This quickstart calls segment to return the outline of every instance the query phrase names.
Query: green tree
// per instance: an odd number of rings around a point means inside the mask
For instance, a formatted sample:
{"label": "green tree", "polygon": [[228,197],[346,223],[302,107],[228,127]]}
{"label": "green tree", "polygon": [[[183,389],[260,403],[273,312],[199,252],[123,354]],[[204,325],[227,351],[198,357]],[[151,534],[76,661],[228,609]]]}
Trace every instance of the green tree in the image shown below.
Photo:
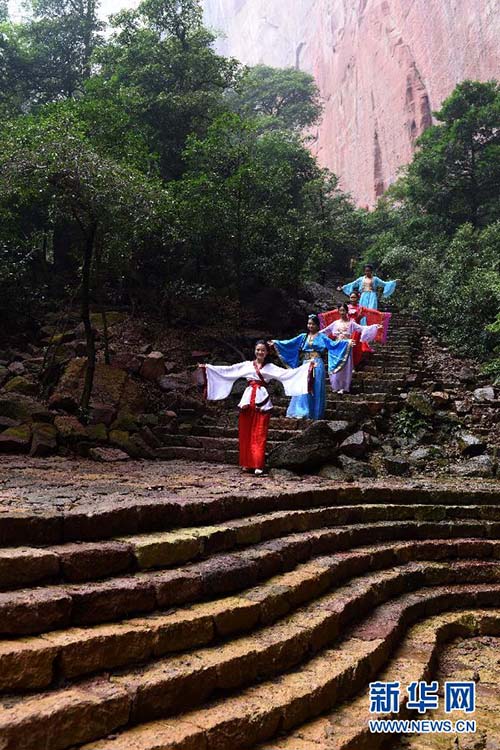
{"label": "green tree", "polygon": [[161,175],[167,179],[178,177],[184,169],[182,154],[190,134],[203,136],[213,119],[227,107],[223,98],[223,92],[234,83],[238,67],[236,61],[223,58],[215,53],[212,46],[215,37],[203,27],[200,5],[196,0],[144,0],[136,10],[123,11],[114,17],[115,33],[98,55],[102,72],[93,80],[93,95],[107,100],[110,95],[121,101],[141,132],[146,133],[151,151],[157,155]]}
{"label": "green tree", "polygon": [[419,148],[405,178],[400,185],[400,195],[418,210],[433,218],[437,226],[451,233],[463,223],[469,222],[475,227],[484,226],[500,217],[500,84],[495,81],[485,82],[464,81],[457,86],[449,98],[445,100],[439,112],[435,113],[438,124],[429,128],[419,139]]}
{"label": "green tree", "polygon": [[278,69],[263,65],[257,65],[246,70],[231,97],[232,107],[243,116],[263,116],[270,127],[291,130],[302,130],[316,123],[321,116],[322,108],[318,89],[312,75],[293,68]]}
{"label": "green tree", "polygon": [[9,22],[6,16],[0,19],[0,119],[19,114],[32,94],[33,70],[33,64],[28,47],[24,38],[23,25]]}
{"label": "green tree", "polygon": [[38,104],[82,95],[84,82],[91,76],[91,62],[94,51],[100,42],[103,25],[98,16],[99,4],[97,0],[31,0],[31,18],[23,28],[23,35],[33,61],[33,103]]}
{"label": "green tree", "polygon": [[[318,185],[322,185],[325,216],[321,231],[327,234],[326,225],[329,221],[330,233],[334,234],[335,183],[329,182],[297,135],[286,131],[262,131],[258,120],[244,118],[235,114],[225,114],[214,122],[204,139],[190,138],[185,155],[188,168],[182,179],[172,185],[170,191],[177,210],[178,235],[185,238],[180,262],[193,278],[209,279],[214,287],[234,290],[240,298],[261,284],[297,288],[306,267],[325,262],[325,256],[318,255],[318,246],[322,242],[315,224],[319,217]],[[325,250],[327,259],[331,260],[331,247]]]}
{"label": "green tree", "polygon": [[81,316],[85,330],[87,345],[87,369],[81,403],[82,410],[87,411],[91,395],[95,365],[95,340],[90,318],[92,289],[101,277],[93,273],[97,250],[101,264],[106,246],[108,254],[127,254],[135,244],[145,240],[161,220],[161,203],[163,195],[161,185],[144,177],[140,172],[102,156],[86,140],[81,123],[71,118],[52,117],[51,113],[37,117],[25,117],[5,126],[0,143],[0,181],[2,204],[11,214],[14,209],[22,223],[25,213],[31,214],[34,204],[44,216],[44,226],[46,230],[62,219],[76,229],[79,240],[74,248],[79,257]]}

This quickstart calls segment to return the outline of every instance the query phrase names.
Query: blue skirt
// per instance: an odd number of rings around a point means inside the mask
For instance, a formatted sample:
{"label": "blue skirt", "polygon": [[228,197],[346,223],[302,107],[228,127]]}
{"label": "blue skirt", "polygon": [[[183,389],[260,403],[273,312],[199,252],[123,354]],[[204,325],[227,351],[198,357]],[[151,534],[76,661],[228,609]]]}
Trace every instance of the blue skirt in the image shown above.
{"label": "blue skirt", "polygon": [[292,397],[286,415],[286,417],[312,419],[318,420],[324,418],[326,398],[325,367],[322,358],[315,358],[316,366],[314,370],[314,376],[313,393]]}
{"label": "blue skirt", "polygon": [[[378,297],[375,291],[369,292],[368,291],[362,293],[360,298],[359,305],[367,308],[377,310],[378,308]],[[366,325],[367,323],[366,317],[360,320],[360,325]]]}

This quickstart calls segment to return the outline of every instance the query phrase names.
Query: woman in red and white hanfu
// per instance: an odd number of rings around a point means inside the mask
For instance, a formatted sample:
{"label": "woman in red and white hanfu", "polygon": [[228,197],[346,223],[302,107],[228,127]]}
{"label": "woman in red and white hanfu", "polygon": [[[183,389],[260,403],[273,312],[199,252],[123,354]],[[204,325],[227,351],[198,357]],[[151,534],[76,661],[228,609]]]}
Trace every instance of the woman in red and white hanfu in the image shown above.
{"label": "woman in red and white hanfu", "polygon": [[[376,325],[380,326],[375,339],[375,343],[385,344],[387,341],[387,335],[392,314],[388,312],[384,312],[359,305],[360,294],[355,290],[350,294],[348,308],[348,315],[349,319],[359,324],[363,322],[369,325]],[[361,341],[361,333],[358,331],[352,331],[352,340],[355,345],[352,350],[353,364],[353,368],[355,371],[364,357],[374,351],[367,341]],[[318,315],[323,330],[340,319],[340,311],[338,307],[333,310]]]}
{"label": "woman in red and white hanfu", "polygon": [[265,462],[265,455],[270,417],[273,406],[267,388],[267,383],[272,380],[282,382],[286,396],[299,396],[308,393],[311,385],[314,362],[308,361],[296,368],[285,369],[268,362],[269,346],[265,341],[259,341],[255,348],[255,360],[243,362],[229,366],[198,365],[205,374],[206,399],[211,400],[221,400],[229,396],[235,382],[240,379],[247,379],[247,386],[239,403],[239,464],[245,470],[252,470],[257,474],[262,474]]}
{"label": "woman in red and white hanfu", "polygon": [[354,321],[349,315],[347,302],[338,306],[339,318],[319,332],[333,339],[341,341],[349,341],[352,345],[349,356],[345,366],[339,371],[330,373],[330,381],[333,392],[348,393],[351,387],[353,371],[353,357],[352,352],[358,345],[353,338],[354,334],[359,334],[361,343],[368,343],[373,342],[376,338],[378,333],[381,328],[381,324],[367,325],[361,325]]}

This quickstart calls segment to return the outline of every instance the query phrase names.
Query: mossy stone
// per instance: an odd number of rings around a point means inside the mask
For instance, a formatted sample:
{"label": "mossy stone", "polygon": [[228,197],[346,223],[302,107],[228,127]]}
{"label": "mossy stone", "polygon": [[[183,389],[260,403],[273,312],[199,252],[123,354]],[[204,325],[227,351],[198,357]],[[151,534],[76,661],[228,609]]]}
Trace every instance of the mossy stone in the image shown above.
{"label": "mossy stone", "polygon": [[28,380],[22,376],[16,376],[7,382],[4,387],[4,391],[8,393],[19,393],[23,395],[29,395],[27,396],[37,395],[38,391],[38,385]]}

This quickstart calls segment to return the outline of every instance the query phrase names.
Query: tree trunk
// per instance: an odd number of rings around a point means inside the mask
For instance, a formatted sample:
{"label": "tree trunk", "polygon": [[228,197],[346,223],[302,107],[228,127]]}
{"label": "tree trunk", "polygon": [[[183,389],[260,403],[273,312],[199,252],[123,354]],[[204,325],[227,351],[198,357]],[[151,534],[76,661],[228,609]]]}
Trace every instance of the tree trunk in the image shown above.
{"label": "tree trunk", "polygon": [[81,316],[85,331],[86,343],[87,364],[85,374],[84,386],[80,403],[83,413],[88,411],[93,384],[96,360],[95,339],[94,332],[92,328],[90,316],[90,283],[96,228],[95,223],[89,229],[86,239],[85,245],[84,260],[82,272],[81,307]]}
{"label": "tree trunk", "polygon": [[111,364],[110,356],[109,343],[109,338],[107,320],[107,315],[105,310],[103,309],[101,313],[102,320],[103,326],[104,350],[104,359],[106,366]]}

